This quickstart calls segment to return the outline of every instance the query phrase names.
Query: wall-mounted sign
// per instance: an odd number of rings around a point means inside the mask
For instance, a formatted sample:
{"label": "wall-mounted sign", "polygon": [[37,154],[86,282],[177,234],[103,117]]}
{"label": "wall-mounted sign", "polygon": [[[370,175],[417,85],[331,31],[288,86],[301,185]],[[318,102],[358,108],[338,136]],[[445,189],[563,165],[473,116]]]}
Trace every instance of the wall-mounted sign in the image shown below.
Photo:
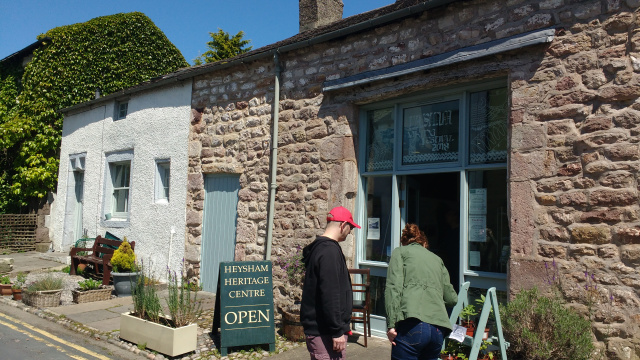
{"label": "wall-mounted sign", "polygon": [[269,351],[275,351],[274,309],[272,283],[272,261],[246,261],[242,262],[221,262],[220,264],[212,333],[217,334],[220,328],[220,352],[223,357],[227,355],[228,347],[258,344],[269,344]]}

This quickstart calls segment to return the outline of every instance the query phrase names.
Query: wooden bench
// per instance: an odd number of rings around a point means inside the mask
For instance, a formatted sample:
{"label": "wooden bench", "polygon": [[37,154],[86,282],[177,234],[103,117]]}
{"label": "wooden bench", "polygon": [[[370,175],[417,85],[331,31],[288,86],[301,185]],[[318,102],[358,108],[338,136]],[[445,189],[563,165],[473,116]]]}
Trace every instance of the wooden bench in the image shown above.
{"label": "wooden bench", "polygon": [[[78,265],[83,264],[92,265],[97,276],[102,272],[102,285],[109,285],[112,267],[110,261],[113,255],[115,248],[119,247],[121,241],[107,239],[101,236],[97,236],[92,247],[90,248],[72,248],[70,252],[71,262],[70,271],[70,275],[76,275]],[[133,251],[135,247],[135,241],[129,242]]]}

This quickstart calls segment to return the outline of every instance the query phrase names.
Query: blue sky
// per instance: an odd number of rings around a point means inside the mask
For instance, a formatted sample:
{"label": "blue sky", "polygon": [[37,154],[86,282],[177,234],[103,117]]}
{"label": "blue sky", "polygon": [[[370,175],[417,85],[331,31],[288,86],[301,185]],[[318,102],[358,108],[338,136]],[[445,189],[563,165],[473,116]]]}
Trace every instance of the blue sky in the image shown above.
{"label": "blue sky", "polygon": [[[254,49],[282,40],[298,33],[298,0],[189,0],[183,1],[167,0],[0,0],[0,60],[36,41],[36,36],[55,27],[88,21],[93,18],[117,13],[137,11],[144,13],[156,24],[177,47],[190,64],[201,53],[207,50],[206,42],[210,40],[209,32],[216,32],[219,27],[233,35],[241,30],[245,32],[245,39],[250,39]],[[393,3],[396,0],[344,0],[344,18]]]}

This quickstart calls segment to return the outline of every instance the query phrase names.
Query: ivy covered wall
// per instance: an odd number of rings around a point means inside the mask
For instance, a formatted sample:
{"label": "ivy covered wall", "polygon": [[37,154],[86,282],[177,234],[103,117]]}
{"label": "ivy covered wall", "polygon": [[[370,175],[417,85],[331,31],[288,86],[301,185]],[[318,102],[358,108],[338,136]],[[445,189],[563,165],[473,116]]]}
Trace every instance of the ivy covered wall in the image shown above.
{"label": "ivy covered wall", "polygon": [[57,110],[93,99],[97,88],[106,95],[189,65],[181,53],[149,18],[140,12],[134,12],[100,17],[86,22],[55,28],[39,36],[39,39],[51,38],[34,52],[32,61],[22,70],[10,64],[0,64],[0,164],[3,170],[0,176],[0,213],[24,212],[32,210],[27,205],[42,199],[56,187],[63,116]]}

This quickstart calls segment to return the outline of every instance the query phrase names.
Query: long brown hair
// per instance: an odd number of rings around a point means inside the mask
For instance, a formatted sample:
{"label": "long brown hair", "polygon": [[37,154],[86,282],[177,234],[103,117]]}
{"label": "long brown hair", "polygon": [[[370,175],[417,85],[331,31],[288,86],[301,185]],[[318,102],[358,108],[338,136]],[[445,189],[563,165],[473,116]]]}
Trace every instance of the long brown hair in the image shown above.
{"label": "long brown hair", "polygon": [[417,225],[408,222],[402,232],[401,243],[403,246],[411,243],[416,242],[422,245],[426,248],[428,248],[428,240],[426,236],[423,231],[421,231]]}

